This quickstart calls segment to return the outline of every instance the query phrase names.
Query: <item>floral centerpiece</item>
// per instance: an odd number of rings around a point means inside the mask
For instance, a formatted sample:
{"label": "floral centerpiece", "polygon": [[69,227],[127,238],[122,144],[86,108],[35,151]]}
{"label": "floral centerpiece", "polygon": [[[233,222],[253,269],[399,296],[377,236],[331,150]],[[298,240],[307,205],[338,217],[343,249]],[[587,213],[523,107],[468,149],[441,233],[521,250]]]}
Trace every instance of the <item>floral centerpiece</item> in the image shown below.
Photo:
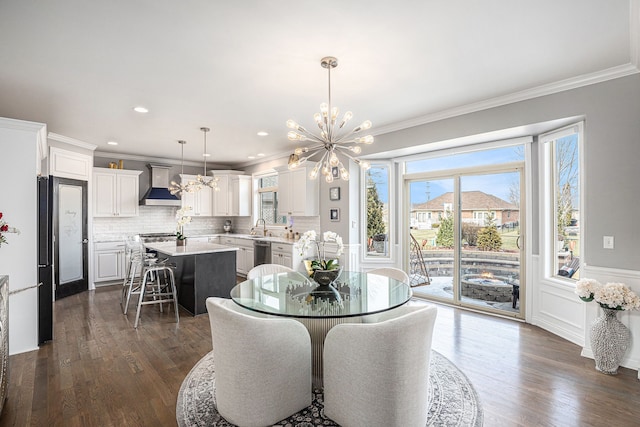
{"label": "floral centerpiece", "polygon": [[322,236],[324,240],[320,241],[316,238],[318,237],[314,230],[309,230],[303,234],[295,245],[301,256],[304,256],[310,246],[315,245],[317,252],[317,259],[311,260],[311,268],[312,272],[316,270],[335,270],[340,268],[339,263],[337,259],[327,259],[325,246],[327,242],[333,242],[338,246],[334,256],[338,257],[343,253],[344,247],[342,239],[337,233],[329,231],[325,232]]}
{"label": "floral centerpiece", "polygon": [[596,364],[596,370],[609,375],[615,375],[626,351],[630,343],[630,332],[627,326],[617,319],[616,315],[619,311],[640,309],[640,298],[627,285],[620,283],[609,283],[602,285],[595,280],[583,278],[577,282],[575,292],[584,302],[596,301],[602,309],[603,314],[594,320],[591,326],[590,335],[591,346]]}
{"label": "floral centerpiece", "polygon": [[184,226],[191,222],[191,217],[189,214],[192,209],[191,206],[186,206],[177,210],[176,215],[177,224],[176,233],[177,242],[179,245],[183,245],[186,238],[184,234]]}
{"label": "floral centerpiece", "polygon": [[6,221],[1,218],[3,218],[3,214],[4,213],[0,212],[0,247],[3,243],[8,244],[5,234],[8,233],[13,233],[20,234],[20,232],[17,228],[9,226],[9,225]]}

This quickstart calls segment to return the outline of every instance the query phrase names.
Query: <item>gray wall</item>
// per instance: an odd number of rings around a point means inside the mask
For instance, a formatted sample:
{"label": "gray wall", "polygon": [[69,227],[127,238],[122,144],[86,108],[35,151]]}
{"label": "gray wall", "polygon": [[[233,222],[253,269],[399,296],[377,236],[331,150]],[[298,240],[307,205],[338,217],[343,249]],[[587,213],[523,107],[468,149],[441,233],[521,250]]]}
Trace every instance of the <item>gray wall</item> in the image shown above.
{"label": "gray wall", "polygon": [[[582,193],[585,200],[585,212],[581,212],[585,246],[584,260],[588,265],[636,270],[640,267],[640,251],[636,248],[640,238],[640,228],[636,222],[640,215],[640,202],[637,189],[640,179],[640,73],[631,76],[460,116],[378,136],[375,143],[368,147],[367,154],[386,151],[461,137],[546,122],[569,117],[581,116],[585,118],[584,164],[585,186]],[[603,235],[615,236],[615,249],[602,249]]]}

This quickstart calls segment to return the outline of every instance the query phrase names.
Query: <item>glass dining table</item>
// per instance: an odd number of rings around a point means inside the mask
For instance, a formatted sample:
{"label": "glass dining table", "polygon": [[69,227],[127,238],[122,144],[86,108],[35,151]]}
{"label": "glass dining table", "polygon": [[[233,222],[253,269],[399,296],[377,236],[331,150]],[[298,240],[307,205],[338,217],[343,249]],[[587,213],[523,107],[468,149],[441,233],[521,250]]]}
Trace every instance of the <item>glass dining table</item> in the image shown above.
{"label": "glass dining table", "polygon": [[326,289],[301,273],[295,272],[269,274],[239,283],[231,291],[230,296],[235,303],[249,310],[268,315],[289,317],[299,321],[308,329],[311,338],[313,382],[314,388],[322,388],[322,358],[325,336],[332,327],[340,323],[361,323],[365,317],[391,310],[404,304],[413,296],[409,284],[384,276],[368,273],[343,271],[335,282],[333,289]]}

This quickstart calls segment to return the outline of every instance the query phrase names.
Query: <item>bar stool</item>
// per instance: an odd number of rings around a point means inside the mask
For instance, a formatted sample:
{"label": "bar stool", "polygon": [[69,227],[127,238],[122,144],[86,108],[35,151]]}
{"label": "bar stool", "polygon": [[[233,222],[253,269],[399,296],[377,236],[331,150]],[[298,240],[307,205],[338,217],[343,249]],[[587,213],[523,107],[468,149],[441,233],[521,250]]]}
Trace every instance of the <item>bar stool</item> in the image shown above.
{"label": "bar stool", "polygon": [[[145,268],[139,290],[139,295],[136,316],[133,328],[137,328],[138,324],[142,305],[159,304],[161,313],[163,311],[163,303],[173,303],[176,320],[179,324],[178,301],[174,275],[173,266],[165,264],[149,266]],[[144,298],[151,298],[146,300]]]}
{"label": "bar stool", "polygon": [[129,304],[132,294],[139,294],[140,286],[145,269],[154,265],[160,262],[155,258],[155,254],[148,254],[138,236],[129,237],[125,243],[126,259],[126,269],[125,276],[123,283],[121,298],[121,306],[125,315],[127,314]]}

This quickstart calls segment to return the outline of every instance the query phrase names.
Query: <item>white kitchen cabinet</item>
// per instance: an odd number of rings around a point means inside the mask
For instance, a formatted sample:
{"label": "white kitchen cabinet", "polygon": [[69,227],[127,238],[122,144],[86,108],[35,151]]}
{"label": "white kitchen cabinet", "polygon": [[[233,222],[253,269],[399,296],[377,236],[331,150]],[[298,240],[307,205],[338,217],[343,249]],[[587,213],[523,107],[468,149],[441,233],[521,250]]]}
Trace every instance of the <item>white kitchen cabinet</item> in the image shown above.
{"label": "white kitchen cabinet", "polygon": [[251,177],[238,171],[212,171],[218,180],[218,190],[213,192],[213,204],[214,216],[251,216]]}
{"label": "white kitchen cabinet", "polygon": [[293,170],[283,170],[278,172],[278,193],[279,211],[288,216],[319,216],[319,183],[318,179],[312,180],[308,178],[308,174],[314,165],[312,164],[306,167],[302,166]]}
{"label": "white kitchen cabinet", "polygon": [[253,268],[254,264],[254,251],[253,246],[247,247],[239,246],[239,251],[237,251],[238,257],[239,262],[237,268],[237,272],[240,274],[245,275]]}
{"label": "white kitchen cabinet", "polygon": [[252,176],[244,175],[231,176],[231,216],[251,216],[251,203],[252,195],[251,191],[252,187]]}
{"label": "white kitchen cabinet", "polygon": [[118,280],[123,280],[125,273],[125,242],[97,242],[94,246],[94,283]]}
{"label": "white kitchen cabinet", "polygon": [[139,208],[139,175],[143,172],[139,171],[99,168],[93,168],[93,217],[129,217],[138,216]]}
{"label": "white kitchen cabinet", "polygon": [[246,275],[254,266],[254,254],[253,239],[248,239],[238,238],[227,236],[220,236],[219,240],[220,244],[240,248],[236,253],[236,268],[238,274]]}
{"label": "white kitchen cabinet", "polygon": [[[192,193],[184,192],[181,197],[181,204],[182,208],[190,205],[191,209],[190,216],[196,216],[203,217],[212,216],[213,212],[213,189],[207,186],[203,186],[201,189]],[[180,176],[182,185],[190,182],[195,182],[198,177],[194,175],[181,174]]]}
{"label": "white kitchen cabinet", "polygon": [[271,247],[272,257],[272,263],[285,266],[293,269],[293,245],[284,243],[272,243]]}
{"label": "white kitchen cabinet", "polygon": [[214,216],[231,216],[231,206],[230,202],[231,194],[229,186],[230,180],[229,175],[215,174],[215,177],[218,178],[218,190],[214,192],[214,201],[213,205],[214,209]]}

